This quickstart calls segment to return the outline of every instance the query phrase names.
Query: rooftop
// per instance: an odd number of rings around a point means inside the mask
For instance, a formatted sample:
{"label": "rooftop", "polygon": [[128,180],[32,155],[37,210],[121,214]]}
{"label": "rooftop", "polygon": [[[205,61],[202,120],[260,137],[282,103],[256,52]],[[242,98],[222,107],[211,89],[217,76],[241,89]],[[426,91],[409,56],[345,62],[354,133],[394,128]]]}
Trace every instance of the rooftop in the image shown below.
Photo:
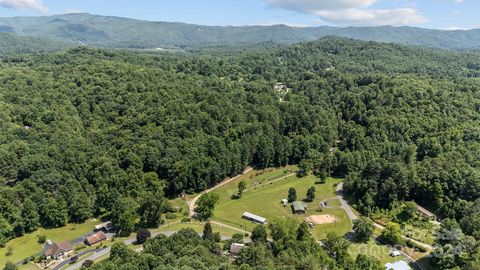
{"label": "rooftop", "polygon": [[408,264],[408,263],[402,260],[403,261],[398,261],[393,263],[389,263],[385,264],[385,266],[386,270],[411,270],[411,268]]}
{"label": "rooftop", "polygon": [[257,215],[256,215],[248,212],[244,212],[242,216],[244,218],[255,221],[261,223],[266,223],[266,219]]}
{"label": "rooftop", "polygon": [[305,203],[298,201],[294,201],[292,204],[293,209],[295,212],[298,211],[306,211],[306,207]]}
{"label": "rooftop", "polygon": [[232,254],[236,254],[240,253],[240,252],[245,246],[244,244],[236,243],[232,243],[231,247],[230,248],[230,253]]}
{"label": "rooftop", "polygon": [[428,210],[417,204],[417,210],[423,214],[428,217],[435,217],[435,214],[434,214]]}

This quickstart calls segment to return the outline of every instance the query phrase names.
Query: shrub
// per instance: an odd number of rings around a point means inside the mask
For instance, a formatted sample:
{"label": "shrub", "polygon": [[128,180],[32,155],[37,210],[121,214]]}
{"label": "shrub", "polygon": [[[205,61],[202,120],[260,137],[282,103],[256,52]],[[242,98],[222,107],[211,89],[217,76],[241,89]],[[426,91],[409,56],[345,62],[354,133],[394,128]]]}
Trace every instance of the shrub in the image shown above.
{"label": "shrub", "polygon": [[36,236],[38,237],[38,243],[43,244],[47,241],[45,240],[47,240],[45,235],[40,235]]}
{"label": "shrub", "polygon": [[164,216],[168,219],[175,219],[178,217],[173,213],[168,213]]}
{"label": "shrub", "polygon": [[75,251],[78,251],[86,248],[86,246],[83,242],[82,244],[79,244],[75,249]]}
{"label": "shrub", "polygon": [[91,260],[85,260],[82,265],[83,267],[88,268],[92,266],[93,265],[93,261]]}
{"label": "shrub", "polygon": [[136,238],[136,244],[141,244],[145,243],[147,239],[151,237],[151,234],[149,230],[145,229],[140,229],[137,231]]}
{"label": "shrub", "polygon": [[213,236],[213,240],[218,243],[221,242],[221,234],[219,232],[215,232]]}

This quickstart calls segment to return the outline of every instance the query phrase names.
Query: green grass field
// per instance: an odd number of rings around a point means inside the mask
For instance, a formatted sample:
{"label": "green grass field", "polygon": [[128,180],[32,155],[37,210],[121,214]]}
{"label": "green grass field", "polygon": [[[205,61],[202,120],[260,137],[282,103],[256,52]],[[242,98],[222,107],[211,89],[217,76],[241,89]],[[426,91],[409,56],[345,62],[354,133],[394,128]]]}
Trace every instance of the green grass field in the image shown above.
{"label": "green grass field", "polygon": [[[203,232],[204,224],[200,223],[174,223],[176,224],[169,225],[165,225],[159,228],[160,229],[153,230],[151,230],[155,232],[174,231],[178,231],[184,228],[189,228],[193,229],[197,232]],[[229,237],[236,233],[240,233],[238,231],[227,228],[221,227],[214,224],[212,224],[213,231],[215,232],[219,232],[222,236],[226,236]]]}
{"label": "green grass field", "polygon": [[376,258],[384,265],[387,263],[391,263],[404,258],[402,257],[398,258],[394,258],[389,255],[391,250],[391,248],[385,245],[380,245],[376,243],[372,238],[368,243],[353,243],[349,248],[349,252],[351,256],[355,259],[359,254],[362,254],[372,256]]}
{"label": "green grass field", "polygon": [[[44,235],[50,240],[61,243],[62,242],[73,240],[93,230],[94,226],[100,223],[100,222],[92,220],[82,224],[69,224],[65,227],[53,229],[44,229],[42,228],[33,233],[25,235],[21,237],[12,240],[7,243],[5,248],[0,249],[0,266],[4,266],[8,260],[15,263],[36,254],[37,253],[42,251],[43,245],[38,243],[38,235]],[[13,254],[9,256],[6,256],[7,251],[10,246],[12,248]]]}
{"label": "green grass field", "polygon": [[[343,209],[331,208],[325,208],[321,209],[319,204],[323,200],[330,199],[329,204],[332,208],[339,205],[338,201],[335,197],[335,186],[341,180],[329,178],[325,184],[315,184],[317,180],[314,176],[308,176],[303,178],[299,178],[295,175],[286,178],[272,183],[270,182],[290,174],[297,168],[293,167],[288,167],[277,169],[269,169],[265,173],[253,171],[230,183],[213,191],[220,196],[219,202],[215,209],[213,219],[241,228],[245,227],[249,230],[252,230],[255,224],[246,220],[242,219],[242,213],[249,212],[264,217],[270,222],[278,218],[287,217],[294,218],[302,221],[305,217],[313,214],[317,214],[321,215],[326,214],[334,215],[337,219],[336,223],[322,225],[318,225],[312,229],[312,234],[318,239],[323,238],[327,232],[334,232],[340,234],[344,234],[351,230],[351,225],[346,214]],[[306,215],[293,215],[290,206],[285,207],[281,204],[281,200],[287,198],[289,188],[294,187],[297,191],[298,200],[305,200],[307,189],[314,185],[316,189],[316,197],[314,201],[308,204],[308,209]],[[232,195],[237,194],[237,185],[242,180],[247,183],[247,188],[241,199],[232,199]]]}

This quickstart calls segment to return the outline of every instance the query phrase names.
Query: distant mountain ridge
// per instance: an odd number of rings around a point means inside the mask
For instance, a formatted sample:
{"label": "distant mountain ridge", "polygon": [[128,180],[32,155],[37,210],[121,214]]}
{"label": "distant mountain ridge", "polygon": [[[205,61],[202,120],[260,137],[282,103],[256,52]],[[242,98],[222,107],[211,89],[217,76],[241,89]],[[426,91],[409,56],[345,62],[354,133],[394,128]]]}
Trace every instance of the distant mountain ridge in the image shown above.
{"label": "distant mountain ridge", "polygon": [[153,22],[117,17],[92,15],[85,13],[70,14],[39,17],[26,17],[0,18],[0,32],[14,33],[21,36],[28,36],[59,39],[68,42],[79,44],[85,44],[97,47],[126,48],[151,48],[175,46],[182,47],[193,47],[219,45],[227,45],[250,44],[269,42],[288,44],[314,40],[327,36],[335,36],[370,41],[386,42],[446,49],[464,50],[469,49],[480,49],[480,29],[464,31],[450,31],[426,29],[411,27],[394,27],[390,26],[374,27],[351,27],[343,28],[326,26],[318,27],[293,27],[285,25],[261,26],[206,26],[182,23],[168,22]]}
{"label": "distant mountain ridge", "polygon": [[19,36],[12,33],[1,33],[0,29],[0,56],[4,56],[18,54],[38,53],[59,50],[75,46],[74,44],[68,42],[42,38],[25,36]]}

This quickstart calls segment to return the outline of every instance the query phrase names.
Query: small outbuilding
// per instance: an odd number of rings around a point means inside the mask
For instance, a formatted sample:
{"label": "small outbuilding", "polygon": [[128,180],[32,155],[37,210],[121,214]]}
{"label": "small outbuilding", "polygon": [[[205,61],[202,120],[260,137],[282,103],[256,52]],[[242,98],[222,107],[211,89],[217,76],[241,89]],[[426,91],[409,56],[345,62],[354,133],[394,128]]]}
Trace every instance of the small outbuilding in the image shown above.
{"label": "small outbuilding", "polygon": [[307,209],[306,204],[300,201],[294,201],[292,204],[292,210],[294,214],[305,214],[305,213]]}
{"label": "small outbuilding", "polygon": [[401,252],[397,250],[393,250],[390,252],[390,256],[393,257],[397,257],[401,256]]}
{"label": "small outbuilding", "polygon": [[242,251],[244,247],[245,249],[245,244],[237,243],[232,243],[229,251],[231,255],[238,255],[241,251],[241,249]]}
{"label": "small outbuilding", "polygon": [[422,215],[428,219],[432,220],[436,220],[437,219],[436,215],[431,212],[423,207],[417,204],[416,205],[417,211],[419,211]]}
{"label": "small outbuilding", "polygon": [[288,200],[286,199],[282,199],[281,203],[282,203],[283,206],[287,206],[288,204]]}
{"label": "small outbuilding", "polygon": [[95,226],[94,229],[95,232],[101,231],[106,232],[110,231],[114,229],[113,223],[111,221],[107,221],[107,222],[102,223]]}
{"label": "small outbuilding", "polygon": [[85,242],[85,244],[90,246],[104,241],[107,240],[107,237],[105,233],[101,231],[100,231],[92,235],[87,237],[84,242]]}
{"label": "small outbuilding", "polygon": [[264,218],[254,214],[248,212],[244,212],[242,216],[242,218],[246,219],[247,220],[251,221],[258,224],[267,224],[267,220]]}

